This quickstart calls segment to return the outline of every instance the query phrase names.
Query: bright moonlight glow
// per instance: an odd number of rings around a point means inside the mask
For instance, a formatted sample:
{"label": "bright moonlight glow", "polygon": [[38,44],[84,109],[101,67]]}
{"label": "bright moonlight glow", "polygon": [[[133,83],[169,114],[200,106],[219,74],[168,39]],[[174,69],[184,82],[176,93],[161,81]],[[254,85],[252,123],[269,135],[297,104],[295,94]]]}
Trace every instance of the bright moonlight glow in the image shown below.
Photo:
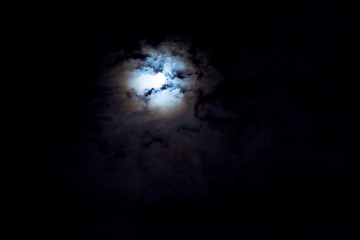
{"label": "bright moonlight glow", "polygon": [[159,73],[155,74],[139,71],[137,71],[132,73],[130,78],[131,80],[129,83],[129,87],[135,90],[135,91],[138,95],[142,95],[146,93],[148,91],[153,89],[156,90],[161,88],[166,82],[166,77],[163,73]]}
{"label": "bright moonlight glow", "polygon": [[160,73],[157,74],[153,77],[151,81],[152,81],[153,88],[158,88],[162,87],[165,83],[166,82],[166,78],[164,74]]}

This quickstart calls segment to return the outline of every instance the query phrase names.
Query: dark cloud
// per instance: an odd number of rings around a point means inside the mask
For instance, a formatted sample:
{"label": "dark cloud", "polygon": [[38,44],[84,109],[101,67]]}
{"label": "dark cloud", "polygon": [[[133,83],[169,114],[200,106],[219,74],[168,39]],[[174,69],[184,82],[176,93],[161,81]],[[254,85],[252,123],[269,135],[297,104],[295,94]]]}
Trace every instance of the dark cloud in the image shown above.
{"label": "dark cloud", "polygon": [[[107,194],[114,195],[131,202],[154,202],[164,199],[180,200],[192,197],[202,197],[210,194],[209,184],[214,182],[225,183],[234,181],[243,160],[229,140],[232,133],[232,127],[222,128],[218,121],[233,121],[238,117],[221,106],[221,101],[208,101],[202,104],[200,99],[214,92],[216,85],[222,81],[223,77],[210,63],[209,55],[204,52],[197,51],[194,56],[189,53],[191,45],[187,43],[174,41],[167,41],[153,47],[143,43],[141,47],[141,53],[145,58],[127,58],[111,69],[105,75],[105,87],[107,95],[94,100],[88,107],[94,112],[93,120],[100,130],[95,141],[83,142],[78,158],[83,159],[87,170],[74,168],[75,183],[81,188],[87,189],[96,186],[103,189]],[[134,85],[128,84],[132,79],[131,74],[139,70],[139,66],[151,66],[150,72],[159,69],[165,73],[171,74],[183,72],[182,78],[175,76],[169,80],[175,81],[174,88],[179,87],[182,91],[182,102],[180,107],[175,105],[164,112],[160,109],[148,107],[148,102],[140,98],[139,92],[132,92]],[[106,151],[98,149],[101,144]],[[88,178],[92,179],[93,184],[89,184]],[[99,171],[99,166],[103,167],[104,171]]]}

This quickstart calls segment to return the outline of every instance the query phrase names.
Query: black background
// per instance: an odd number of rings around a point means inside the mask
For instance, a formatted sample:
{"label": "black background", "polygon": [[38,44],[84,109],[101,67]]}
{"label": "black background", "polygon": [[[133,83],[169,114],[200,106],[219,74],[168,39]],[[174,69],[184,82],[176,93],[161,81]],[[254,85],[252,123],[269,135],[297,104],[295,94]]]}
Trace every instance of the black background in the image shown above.
{"label": "black background", "polygon": [[[40,239],[265,239],[272,237],[290,239],[355,239],[358,214],[357,180],[359,163],[358,138],[358,78],[357,69],[355,7],[344,2],[314,1],[267,2],[258,0],[233,2],[183,1],[141,2],[105,1],[89,4],[42,3],[14,6],[16,27],[11,27],[17,53],[15,59],[13,95],[8,97],[12,116],[7,141],[11,143],[10,154],[4,159],[5,167],[3,195],[5,200],[2,226],[7,239],[33,237]],[[251,134],[245,130],[259,119],[273,124],[268,134],[269,141],[277,139],[277,145],[265,145],[262,152],[257,153],[257,162],[243,166],[236,182],[211,186],[214,197],[195,199],[177,202],[166,201],[151,205],[139,205],[131,209],[101,195],[91,198],[78,192],[68,179],[67,165],[71,162],[71,138],[87,125],[84,106],[103,93],[97,84],[107,62],[107,56],[122,49],[133,50],[143,38],[156,44],[171,36],[182,36],[190,39],[193,45],[210,51],[213,64],[226,79],[210,98],[222,100],[224,107],[243,117],[237,128],[238,134]]]}

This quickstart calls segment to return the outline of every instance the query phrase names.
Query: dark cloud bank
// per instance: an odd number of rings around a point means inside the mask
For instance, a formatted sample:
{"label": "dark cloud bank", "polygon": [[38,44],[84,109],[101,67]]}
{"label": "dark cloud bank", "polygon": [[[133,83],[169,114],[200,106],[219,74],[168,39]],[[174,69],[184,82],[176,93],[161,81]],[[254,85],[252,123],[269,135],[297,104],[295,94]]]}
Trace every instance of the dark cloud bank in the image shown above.
{"label": "dark cloud bank", "polygon": [[[103,80],[104,90],[107,94],[96,99],[89,104],[91,122],[98,127],[99,131],[86,142],[82,142],[78,157],[84,159],[83,168],[74,168],[74,181],[83,189],[98,187],[107,194],[119,197],[119,201],[128,201],[132,203],[150,203],[165,200],[180,201],[193,197],[197,198],[209,195],[211,190],[209,185],[213,182],[224,184],[233,182],[240,171],[242,160],[238,147],[232,141],[235,126],[231,126],[231,122],[235,123],[239,117],[235,114],[222,108],[221,102],[217,100],[204,102],[202,99],[211,95],[215,87],[223,78],[209,62],[204,53],[199,52],[193,56],[188,52],[190,44],[173,41],[166,41],[151,49],[161,56],[148,56],[153,61],[171,52],[178,61],[174,64],[175,70],[182,64],[181,58],[186,65],[184,69],[177,72],[184,77],[171,80],[181,82],[182,102],[177,105],[166,107],[164,111],[150,108],[152,99],[145,102],[134,94],[131,88],[126,88],[126,81],[131,81],[127,75],[123,76],[123,72],[127,72],[129,68],[135,70],[138,59],[127,58],[106,73]],[[162,62],[160,67],[165,66],[167,62]],[[198,61],[197,67],[192,61]],[[93,184],[89,186],[89,177]],[[150,47],[146,45],[142,48],[149,49]],[[97,171],[101,167],[105,171]]]}
{"label": "dark cloud bank", "polygon": [[[34,80],[25,84],[20,119],[18,125],[26,128],[8,138],[17,145],[12,152],[11,171],[4,175],[7,212],[4,224],[7,233],[15,239],[33,236],[43,239],[268,239],[273,237],[281,239],[352,239],[355,235],[355,218],[358,214],[358,181],[359,153],[357,104],[356,63],[353,49],[355,27],[353,10],[331,4],[304,1],[298,5],[244,1],[239,4],[185,3],[170,10],[162,5],[145,4],[137,13],[137,4],[105,3],[100,5],[75,7],[54,15],[50,10],[46,16],[53,20],[50,28],[40,27],[37,41],[30,42],[35,68]],[[171,67],[177,75],[165,75],[170,79],[167,87],[142,93],[132,89],[128,79],[142,71],[153,74]],[[165,111],[155,107],[161,90],[176,93],[176,108],[166,104]],[[63,12],[67,13],[67,20],[62,19]],[[25,71],[29,80],[30,71]]]}

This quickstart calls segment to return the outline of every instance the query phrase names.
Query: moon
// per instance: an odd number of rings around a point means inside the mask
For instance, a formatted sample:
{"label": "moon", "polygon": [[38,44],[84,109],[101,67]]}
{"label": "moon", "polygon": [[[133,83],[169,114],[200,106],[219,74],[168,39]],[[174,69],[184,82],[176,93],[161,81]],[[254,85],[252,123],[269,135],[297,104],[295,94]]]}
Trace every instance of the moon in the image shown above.
{"label": "moon", "polygon": [[163,73],[159,73],[155,75],[150,81],[150,83],[154,89],[157,89],[161,87],[165,84],[166,80],[166,76]]}
{"label": "moon", "polygon": [[140,50],[136,50],[136,54],[132,57],[122,59],[117,65],[111,68],[106,72],[104,85],[109,91],[109,95],[112,102],[116,102],[116,106],[124,110],[129,114],[136,114],[143,117],[168,119],[193,110],[196,104],[200,89],[204,88],[206,93],[209,88],[213,85],[212,78],[207,77],[210,68],[202,69],[198,59],[203,59],[202,55],[193,55],[189,53],[190,43],[171,41],[165,41],[156,46],[149,45],[144,43],[140,44]]}
{"label": "moon", "polygon": [[[146,62],[140,62],[140,66],[134,69],[132,69],[127,79],[128,85],[127,83],[128,90],[133,91],[137,97],[137,101],[145,102],[149,110],[168,111],[176,109],[183,102],[184,94],[182,90],[187,84],[188,79],[178,76],[186,71],[186,65],[180,60],[178,58],[167,55],[163,55],[159,54],[156,58],[149,57]],[[159,59],[161,60],[159,64]]]}

